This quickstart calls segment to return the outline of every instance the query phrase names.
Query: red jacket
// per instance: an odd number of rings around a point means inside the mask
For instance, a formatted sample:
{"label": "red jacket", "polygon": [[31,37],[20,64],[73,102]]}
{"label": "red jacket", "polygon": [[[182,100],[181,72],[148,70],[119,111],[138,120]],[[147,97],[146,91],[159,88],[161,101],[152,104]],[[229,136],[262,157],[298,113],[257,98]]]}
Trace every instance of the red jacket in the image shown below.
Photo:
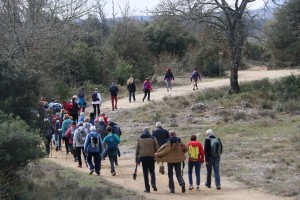
{"label": "red jacket", "polygon": [[[199,159],[198,159],[201,163],[202,165],[204,162],[204,152],[203,147],[201,143],[197,141],[190,141],[188,144],[188,149],[191,145],[194,146],[198,146],[199,150]],[[189,160],[190,162],[190,157]]]}
{"label": "red jacket", "polygon": [[149,80],[145,80],[143,84],[143,89],[147,89],[152,90],[152,86]]}
{"label": "red jacket", "polygon": [[73,138],[71,136],[72,128],[75,132],[76,128],[76,125],[71,125],[68,129],[66,133],[65,137],[69,139],[69,144],[73,144]]}

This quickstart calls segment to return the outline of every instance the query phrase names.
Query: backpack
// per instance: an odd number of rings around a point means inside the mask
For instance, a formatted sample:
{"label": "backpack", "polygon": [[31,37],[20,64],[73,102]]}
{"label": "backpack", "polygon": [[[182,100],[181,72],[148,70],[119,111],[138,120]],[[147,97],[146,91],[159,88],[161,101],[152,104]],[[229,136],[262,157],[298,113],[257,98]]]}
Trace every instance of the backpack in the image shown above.
{"label": "backpack", "polygon": [[149,82],[145,82],[144,85],[144,90],[150,89]]}
{"label": "backpack", "polygon": [[61,127],[60,123],[60,119],[58,118],[56,118],[54,127],[54,131],[57,132],[58,132],[58,131]]}
{"label": "backpack", "polygon": [[70,114],[71,116],[78,115],[78,105],[75,101],[72,106],[71,108],[70,106]]}
{"label": "backpack", "polygon": [[90,130],[91,124],[89,122],[85,122],[85,127],[87,130],[89,134]]}
{"label": "backpack", "polygon": [[60,112],[62,107],[61,106],[60,104],[56,103],[54,103],[51,108],[54,112],[55,113],[59,113]]}
{"label": "backpack", "polygon": [[87,134],[84,130],[80,130],[79,134],[78,135],[78,140],[81,145],[84,145],[86,136]]}
{"label": "backpack", "polygon": [[194,146],[190,145],[189,148],[188,153],[189,151],[189,157],[191,161],[198,161],[199,155],[199,150],[198,146]]}
{"label": "backpack", "polygon": [[90,134],[91,142],[91,147],[94,148],[99,148],[99,138],[98,134],[92,134],[94,135]]}
{"label": "backpack", "polygon": [[71,130],[70,138],[71,137],[73,140],[75,132],[76,131],[76,127],[72,127]]}
{"label": "backpack", "polygon": [[210,138],[211,150],[211,155],[212,157],[216,157],[220,156],[221,152],[221,146],[220,142],[218,138]]}
{"label": "backpack", "polygon": [[97,96],[98,92],[94,92],[92,95],[92,101],[99,101],[98,94]]}
{"label": "backpack", "polygon": [[117,141],[116,143],[115,139],[113,135],[109,136],[108,136],[106,140],[107,145],[107,149],[110,151],[115,151],[117,148]]}
{"label": "backpack", "polygon": [[120,127],[117,125],[113,125],[112,128],[112,133],[117,135],[119,138],[121,135]]}

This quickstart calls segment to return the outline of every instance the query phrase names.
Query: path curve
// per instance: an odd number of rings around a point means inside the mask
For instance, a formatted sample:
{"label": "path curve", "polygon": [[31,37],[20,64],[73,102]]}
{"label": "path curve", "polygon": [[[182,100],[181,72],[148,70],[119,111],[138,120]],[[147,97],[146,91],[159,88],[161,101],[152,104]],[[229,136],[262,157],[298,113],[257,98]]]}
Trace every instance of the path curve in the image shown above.
{"label": "path curve", "polygon": [[[221,177],[222,190],[217,190],[213,187],[210,189],[204,187],[205,169],[202,168],[201,173],[201,192],[187,190],[185,194],[180,193],[180,189],[174,176],[175,186],[175,194],[170,194],[168,186],[168,178],[166,174],[162,175],[158,173],[158,165],[156,165],[156,174],[158,191],[147,194],[143,192],[144,188],[144,184],[141,166],[138,167],[138,178],[134,181],[132,177],[134,167],[134,155],[122,155],[119,159],[119,164],[116,168],[117,175],[113,178],[110,174],[109,163],[107,159],[102,162],[102,167],[100,179],[105,179],[110,182],[121,186],[126,189],[134,191],[141,195],[145,195],[146,199],[159,199],[170,200],[177,199],[194,200],[192,199],[219,200],[252,200],[256,199],[271,200],[293,199],[289,198],[279,197],[268,193],[260,189],[252,189],[241,183],[233,181],[226,177]],[[300,70],[273,70],[269,71],[239,71],[239,82],[249,81],[267,78],[272,79],[290,75],[291,73],[300,74]],[[165,88],[154,88],[154,90],[151,94],[151,99],[158,101],[162,100],[165,95],[178,96],[187,95],[193,93],[192,85],[187,83],[187,85],[175,87],[172,91],[167,92]],[[71,155],[66,155],[61,152],[54,152],[50,160],[64,167],[70,167],[83,172],[87,174],[87,178],[89,177],[87,168],[76,168],[77,163],[74,163]],[[149,102],[142,102],[143,94],[137,94],[136,96],[137,102],[129,103],[127,98],[118,99],[118,105],[119,109],[130,109],[145,105]],[[200,93],[202,89],[213,88],[224,86],[229,86],[229,78],[224,79],[213,79],[200,82],[200,90],[196,91]],[[109,101],[104,101],[100,110],[110,113],[111,112],[111,106]],[[185,169],[184,179],[188,184],[188,179],[186,173],[187,169]]]}

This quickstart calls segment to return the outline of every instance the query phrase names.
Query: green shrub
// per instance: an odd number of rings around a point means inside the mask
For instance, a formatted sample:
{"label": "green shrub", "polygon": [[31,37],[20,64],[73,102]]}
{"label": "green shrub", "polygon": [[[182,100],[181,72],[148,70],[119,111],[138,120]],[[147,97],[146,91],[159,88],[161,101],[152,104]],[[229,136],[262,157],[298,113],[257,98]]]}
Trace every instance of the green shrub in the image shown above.
{"label": "green shrub", "polygon": [[114,76],[117,78],[118,84],[122,85],[126,84],[127,79],[134,75],[133,74],[132,72],[133,70],[133,66],[129,64],[123,60],[118,60],[117,63],[114,73]]}

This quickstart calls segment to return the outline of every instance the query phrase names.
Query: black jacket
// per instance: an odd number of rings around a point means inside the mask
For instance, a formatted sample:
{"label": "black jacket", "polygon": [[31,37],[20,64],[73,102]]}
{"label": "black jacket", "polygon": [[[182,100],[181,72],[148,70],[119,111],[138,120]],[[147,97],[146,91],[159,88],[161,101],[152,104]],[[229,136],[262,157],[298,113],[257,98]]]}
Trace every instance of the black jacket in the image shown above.
{"label": "black jacket", "polygon": [[127,86],[127,88],[128,92],[136,92],[136,87],[135,82],[131,82],[133,83],[129,83]]}
{"label": "black jacket", "polygon": [[167,142],[165,141],[170,138],[169,133],[166,129],[161,128],[157,128],[152,132],[152,136],[154,136],[157,140],[159,147],[160,147]]}
{"label": "black jacket", "polygon": [[[211,136],[207,136],[209,137],[205,139],[204,147],[205,159],[206,163],[209,159],[210,158],[212,158],[211,153],[211,146],[210,139],[213,138],[217,138],[213,135],[209,135]],[[221,147],[221,154],[223,150],[223,147],[220,139],[218,137]]]}

